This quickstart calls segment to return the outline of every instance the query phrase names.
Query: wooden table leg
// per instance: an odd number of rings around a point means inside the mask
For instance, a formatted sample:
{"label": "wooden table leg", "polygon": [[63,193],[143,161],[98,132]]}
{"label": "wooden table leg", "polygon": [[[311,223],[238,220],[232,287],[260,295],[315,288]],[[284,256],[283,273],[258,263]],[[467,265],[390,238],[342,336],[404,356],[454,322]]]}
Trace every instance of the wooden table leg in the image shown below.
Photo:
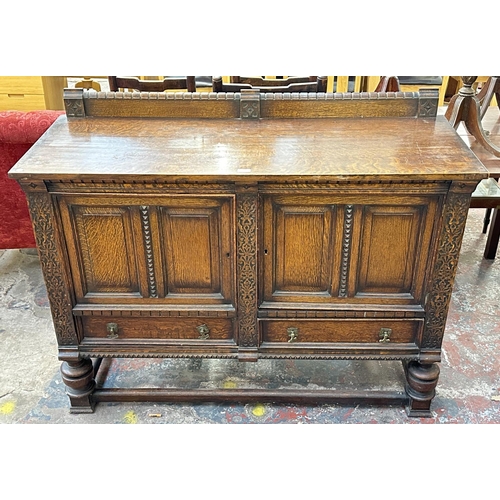
{"label": "wooden table leg", "polygon": [[492,220],[490,230],[489,229],[484,255],[484,259],[495,259],[496,254],[498,246],[500,235],[500,217],[498,208],[494,208],[493,213]]}

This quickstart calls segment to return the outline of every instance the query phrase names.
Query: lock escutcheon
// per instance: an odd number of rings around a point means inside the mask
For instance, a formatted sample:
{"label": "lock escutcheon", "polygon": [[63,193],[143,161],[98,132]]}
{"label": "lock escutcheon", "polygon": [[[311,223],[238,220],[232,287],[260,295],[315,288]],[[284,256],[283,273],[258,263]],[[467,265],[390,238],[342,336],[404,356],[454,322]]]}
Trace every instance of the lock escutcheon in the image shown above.
{"label": "lock escutcheon", "polygon": [[106,329],[108,333],[107,338],[112,339],[116,339],[118,336],[118,327],[117,323],[107,323],[106,328]]}
{"label": "lock escutcheon", "polygon": [[298,333],[299,329],[296,327],[290,327],[288,328],[287,329],[287,333],[289,338],[288,342],[290,343],[294,342],[298,340]]}
{"label": "lock escutcheon", "polygon": [[390,342],[390,337],[392,333],[392,329],[388,328],[381,328],[379,334],[380,340],[378,341],[382,343],[386,343]]}
{"label": "lock escutcheon", "polygon": [[210,331],[209,327],[205,324],[203,324],[196,327],[199,334],[199,336],[198,338],[202,340],[205,340],[209,338]]}

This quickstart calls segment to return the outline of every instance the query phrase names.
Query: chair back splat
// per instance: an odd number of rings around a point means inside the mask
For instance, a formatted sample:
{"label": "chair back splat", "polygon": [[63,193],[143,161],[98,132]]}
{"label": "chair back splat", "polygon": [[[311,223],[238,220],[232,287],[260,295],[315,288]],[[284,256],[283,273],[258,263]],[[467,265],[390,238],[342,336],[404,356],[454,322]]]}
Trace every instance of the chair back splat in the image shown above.
{"label": "chair back splat", "polygon": [[124,77],[116,76],[108,76],[109,85],[112,92],[116,92],[122,89],[134,90],[144,92],[162,92],[168,90],[186,90],[189,92],[195,92],[196,90],[195,76],[170,77],[166,77],[162,80],[144,80],[131,76]]}
{"label": "chair back splat", "polygon": [[290,77],[283,79],[278,78],[274,79],[257,77],[230,76],[231,83],[225,83],[221,76],[214,76],[212,84],[213,92],[239,92],[244,89],[249,90],[254,89],[258,90],[262,93],[269,92],[326,92],[327,88],[327,76]]}

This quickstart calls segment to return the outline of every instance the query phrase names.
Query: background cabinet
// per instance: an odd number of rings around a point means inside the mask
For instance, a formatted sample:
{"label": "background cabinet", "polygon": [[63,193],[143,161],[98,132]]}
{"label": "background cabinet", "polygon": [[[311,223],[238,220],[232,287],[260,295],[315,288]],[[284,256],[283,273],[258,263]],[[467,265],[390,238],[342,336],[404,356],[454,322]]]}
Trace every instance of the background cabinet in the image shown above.
{"label": "background cabinet", "polygon": [[50,110],[64,110],[63,97],[63,91],[67,84],[67,78],[62,76],[2,76],[0,79],[0,111],[7,110],[30,111],[49,109]]}

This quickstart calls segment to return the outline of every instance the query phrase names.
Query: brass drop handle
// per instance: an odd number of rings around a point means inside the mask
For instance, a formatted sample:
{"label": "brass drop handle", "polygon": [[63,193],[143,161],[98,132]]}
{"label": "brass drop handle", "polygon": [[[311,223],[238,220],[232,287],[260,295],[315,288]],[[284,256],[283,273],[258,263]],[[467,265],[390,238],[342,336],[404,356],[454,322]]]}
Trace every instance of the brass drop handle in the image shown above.
{"label": "brass drop handle", "polygon": [[118,327],[117,323],[107,323],[106,328],[106,329],[108,333],[107,338],[114,339],[116,339],[118,336]]}
{"label": "brass drop handle", "polygon": [[203,324],[196,327],[199,334],[199,339],[205,340],[209,338],[210,331],[209,327],[205,324]]}
{"label": "brass drop handle", "polygon": [[380,340],[378,341],[382,343],[386,343],[390,342],[390,338],[392,331],[392,329],[388,328],[381,328],[379,334]]}
{"label": "brass drop handle", "polygon": [[298,336],[299,330],[297,327],[290,327],[288,328],[287,329],[288,336],[289,338],[288,343],[290,343],[294,342],[298,340]]}

